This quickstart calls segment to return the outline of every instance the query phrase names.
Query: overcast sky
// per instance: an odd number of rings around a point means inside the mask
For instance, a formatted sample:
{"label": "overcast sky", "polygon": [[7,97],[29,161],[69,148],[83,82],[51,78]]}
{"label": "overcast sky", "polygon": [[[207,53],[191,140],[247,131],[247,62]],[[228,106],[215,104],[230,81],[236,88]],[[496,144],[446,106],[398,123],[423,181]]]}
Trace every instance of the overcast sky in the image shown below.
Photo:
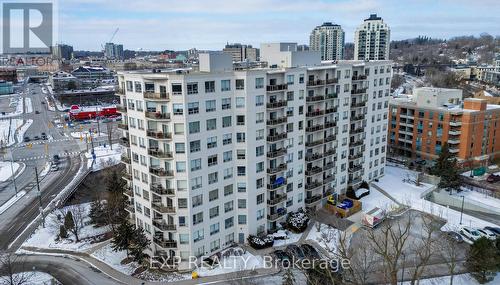
{"label": "overcast sky", "polygon": [[478,35],[483,32],[500,36],[500,0],[342,0],[58,0],[59,18],[58,41],[73,45],[76,50],[100,50],[102,44],[108,41],[116,28],[120,29],[113,41],[124,44],[125,49],[163,50],[168,49],[180,50],[194,47],[200,49],[222,49],[226,42],[239,42],[258,46],[263,42],[289,41],[308,44],[309,33],[315,26],[325,22],[333,22],[342,26],[346,33],[346,42],[352,42],[355,28],[372,13],[378,13],[391,28],[391,39],[405,39],[423,35],[441,38],[448,38],[460,35]]}

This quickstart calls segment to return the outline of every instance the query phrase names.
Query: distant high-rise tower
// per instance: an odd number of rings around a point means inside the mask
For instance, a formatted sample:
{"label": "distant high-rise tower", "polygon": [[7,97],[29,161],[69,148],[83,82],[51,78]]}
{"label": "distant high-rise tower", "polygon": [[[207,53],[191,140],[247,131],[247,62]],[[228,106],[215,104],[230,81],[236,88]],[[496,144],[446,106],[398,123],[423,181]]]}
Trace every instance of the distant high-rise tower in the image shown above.
{"label": "distant high-rise tower", "polygon": [[124,53],[123,46],[122,44],[106,43],[104,53],[105,53],[105,57],[109,59],[123,59],[124,57]]}
{"label": "distant high-rise tower", "polygon": [[321,60],[339,60],[343,59],[344,42],[345,38],[345,34],[340,25],[333,24],[329,22],[325,22],[320,26],[318,26],[311,32],[309,49],[313,51],[319,51],[321,55]]}
{"label": "distant high-rise tower", "polygon": [[389,60],[390,38],[390,30],[387,24],[383,22],[382,18],[377,16],[376,14],[371,14],[369,18],[364,20],[363,24],[356,29],[354,42],[355,46],[354,51],[354,60]]}
{"label": "distant high-rise tower", "polygon": [[53,56],[58,59],[69,60],[72,58],[73,54],[73,47],[69,45],[63,44],[59,44],[51,48],[52,54]]}

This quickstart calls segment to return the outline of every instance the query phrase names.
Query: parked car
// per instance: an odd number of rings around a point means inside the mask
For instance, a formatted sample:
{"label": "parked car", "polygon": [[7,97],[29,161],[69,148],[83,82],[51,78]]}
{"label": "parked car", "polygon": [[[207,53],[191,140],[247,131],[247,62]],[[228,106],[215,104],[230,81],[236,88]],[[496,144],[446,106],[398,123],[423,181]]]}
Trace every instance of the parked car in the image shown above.
{"label": "parked car", "polygon": [[496,234],[493,232],[487,229],[479,229],[477,230],[482,237],[486,237],[487,239],[494,240],[496,239]]}
{"label": "parked car", "polygon": [[25,142],[29,142],[30,140],[30,138],[28,137],[24,137],[23,141]]}
{"label": "parked car", "polygon": [[41,101],[41,104],[46,104],[45,101]]}
{"label": "parked car", "polygon": [[291,258],[290,257],[285,251],[281,250],[277,250],[273,252],[275,253],[274,254],[276,259],[281,261],[283,266],[289,266]]}
{"label": "parked car", "polygon": [[479,239],[481,236],[478,231],[472,228],[464,226],[461,226],[460,229],[460,233],[465,237],[471,240],[471,241],[475,241]]}
{"label": "parked car", "polygon": [[450,231],[446,232],[447,235],[450,239],[455,241],[461,243],[464,241],[462,236],[458,233],[453,231]]}
{"label": "parked car", "polygon": [[41,137],[43,140],[47,140],[47,136],[45,132],[43,132],[41,133]]}
{"label": "parked car", "polygon": [[304,259],[305,257],[305,256],[302,250],[296,245],[288,245],[286,248],[286,252],[291,256],[295,257],[299,259]]}
{"label": "parked car", "polygon": [[52,164],[51,167],[51,169],[49,170],[54,171],[58,171],[59,169],[59,168],[56,164]]}
{"label": "parked car", "polygon": [[485,229],[490,231],[494,233],[498,236],[500,236],[500,227],[494,227],[488,226],[483,229]]}
{"label": "parked car", "polygon": [[53,155],[53,160],[58,160],[56,161],[60,160],[60,159],[59,155],[55,154],[57,155]]}
{"label": "parked car", "polygon": [[35,114],[39,114],[41,113],[37,110],[36,109]]}
{"label": "parked car", "polygon": [[308,244],[302,244],[300,247],[305,255],[307,257],[311,259],[319,259],[321,258],[317,250],[312,246]]}
{"label": "parked car", "polygon": [[40,140],[40,137],[38,136],[34,136],[34,138],[32,139],[36,140]]}
{"label": "parked car", "polygon": [[492,173],[492,174],[489,175],[486,180],[488,181],[486,182],[493,183],[500,181],[500,175],[497,175]]}

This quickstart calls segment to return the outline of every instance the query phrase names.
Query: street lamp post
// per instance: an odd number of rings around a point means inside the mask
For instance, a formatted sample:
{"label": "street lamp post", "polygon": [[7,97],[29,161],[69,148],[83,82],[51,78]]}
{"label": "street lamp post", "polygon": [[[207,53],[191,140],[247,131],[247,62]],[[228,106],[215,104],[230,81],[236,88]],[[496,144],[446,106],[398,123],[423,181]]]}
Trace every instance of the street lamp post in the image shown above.
{"label": "street lamp post", "polygon": [[13,159],[12,148],[10,151],[10,162],[11,172],[12,174],[11,179],[13,183],[15,189],[15,193],[17,197],[18,191],[17,186],[15,178],[15,174],[13,168]]}
{"label": "street lamp post", "polygon": [[460,216],[460,225],[462,224],[462,220],[464,205],[464,197],[465,199],[464,195],[461,195],[462,199],[461,211]]}
{"label": "street lamp post", "polygon": [[39,209],[42,219],[42,225],[45,229],[45,219],[43,211],[42,201],[41,198],[41,194],[39,182],[38,173],[37,167],[35,165],[35,171],[37,187],[37,193],[39,201]]}

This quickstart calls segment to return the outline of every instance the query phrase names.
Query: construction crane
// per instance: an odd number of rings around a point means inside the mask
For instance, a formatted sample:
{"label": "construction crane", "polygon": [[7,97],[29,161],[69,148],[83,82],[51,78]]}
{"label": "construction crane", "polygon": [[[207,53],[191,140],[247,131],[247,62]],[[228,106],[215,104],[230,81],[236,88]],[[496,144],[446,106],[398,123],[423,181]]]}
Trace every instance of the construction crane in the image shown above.
{"label": "construction crane", "polygon": [[[119,30],[119,26],[118,28],[116,28],[112,35],[110,39],[107,43],[111,43],[114,38]],[[101,44],[102,50],[104,53],[105,51],[105,44]]]}

